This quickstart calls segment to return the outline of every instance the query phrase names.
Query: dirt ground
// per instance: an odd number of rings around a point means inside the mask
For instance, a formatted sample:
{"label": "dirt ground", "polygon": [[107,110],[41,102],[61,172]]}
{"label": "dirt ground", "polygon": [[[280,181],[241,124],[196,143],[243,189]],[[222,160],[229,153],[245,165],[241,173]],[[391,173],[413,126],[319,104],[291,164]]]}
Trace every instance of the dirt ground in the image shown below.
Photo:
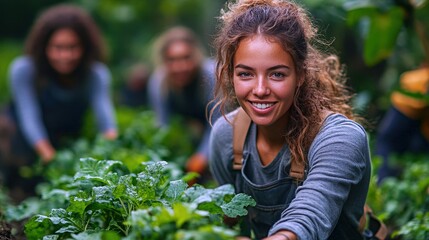
{"label": "dirt ground", "polygon": [[12,235],[11,232],[11,226],[8,224],[4,222],[0,222],[0,240],[9,240],[13,239],[11,235]]}
{"label": "dirt ground", "polygon": [[[22,222],[17,222],[9,223],[2,221],[0,221],[0,240],[24,240],[26,239],[25,235],[23,231],[24,227]],[[12,233],[12,229],[15,229],[15,233],[13,235]]]}

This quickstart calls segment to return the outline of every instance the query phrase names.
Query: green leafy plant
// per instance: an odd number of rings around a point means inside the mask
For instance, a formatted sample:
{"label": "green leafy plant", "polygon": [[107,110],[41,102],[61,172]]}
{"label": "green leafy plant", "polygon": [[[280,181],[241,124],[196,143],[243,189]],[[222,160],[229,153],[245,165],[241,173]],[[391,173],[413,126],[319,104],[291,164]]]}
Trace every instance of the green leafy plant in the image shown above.
{"label": "green leafy plant", "polygon": [[[382,219],[388,227],[393,235],[401,235],[401,239],[426,239],[424,238],[414,238],[411,236],[419,236],[425,233],[424,224],[427,219],[420,214],[429,212],[429,178],[425,177],[429,175],[428,156],[421,156],[413,154],[405,154],[400,156],[392,156],[392,160],[404,170],[400,178],[386,178],[378,187],[376,184],[377,180],[377,176],[373,175],[367,201],[374,211],[376,215]],[[377,157],[372,157],[377,168],[379,160]]]}
{"label": "green leafy plant", "polygon": [[226,215],[232,217],[247,215],[246,207],[255,205],[255,201],[246,195],[240,194],[235,195],[232,185],[226,185],[213,189],[206,189],[199,185],[189,188],[186,182],[179,180],[170,181],[165,173],[167,162],[154,162],[150,161],[142,164],[140,169],[134,173],[129,171],[122,162],[109,160],[97,160],[90,158],[80,159],[80,169],[75,175],[72,184],[75,188],[69,195],[67,207],[52,209],[48,215],[39,214],[31,218],[25,226],[25,232],[28,239],[40,239],[46,236],[57,239],[64,239],[83,234],[89,235],[113,232],[119,237],[129,237],[129,239],[183,239],[191,239],[196,234],[202,234],[208,236],[216,236],[220,239],[229,239],[236,235],[235,231],[228,229],[223,225],[222,216]]}
{"label": "green leafy plant", "polygon": [[429,237],[429,212],[421,212],[417,213],[415,218],[408,222],[397,231],[395,231],[391,236],[395,237],[399,236],[401,239],[406,240],[424,239],[428,239]]}
{"label": "green leafy plant", "polygon": [[[69,148],[58,151],[55,160],[47,166],[37,165],[32,170],[32,175],[43,174],[47,181],[37,186],[40,197],[29,198],[17,206],[8,206],[4,214],[7,221],[25,221],[25,234],[28,239],[199,239],[207,238],[216,239],[231,239],[237,234],[237,230],[228,228],[223,222],[223,215],[231,217],[243,216],[247,214],[246,207],[255,205],[255,201],[245,194],[235,194],[233,186],[227,185],[209,189],[197,184],[189,188],[187,182],[193,175],[184,173],[180,160],[188,155],[186,135],[178,125],[172,125],[168,128],[161,128],[155,124],[153,113],[148,111],[128,112],[120,121],[121,133],[117,140],[109,141],[97,136],[93,141],[80,139]],[[185,146],[182,150],[173,149]]]}

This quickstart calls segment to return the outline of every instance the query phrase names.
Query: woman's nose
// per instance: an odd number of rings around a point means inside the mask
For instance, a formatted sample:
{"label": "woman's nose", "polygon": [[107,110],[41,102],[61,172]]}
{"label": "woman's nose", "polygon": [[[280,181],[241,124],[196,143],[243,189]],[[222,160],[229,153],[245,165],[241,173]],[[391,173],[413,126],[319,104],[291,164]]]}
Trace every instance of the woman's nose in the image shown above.
{"label": "woman's nose", "polygon": [[262,78],[261,78],[257,80],[257,83],[253,90],[253,94],[254,94],[260,97],[271,94],[270,93],[270,90],[267,82],[266,79]]}

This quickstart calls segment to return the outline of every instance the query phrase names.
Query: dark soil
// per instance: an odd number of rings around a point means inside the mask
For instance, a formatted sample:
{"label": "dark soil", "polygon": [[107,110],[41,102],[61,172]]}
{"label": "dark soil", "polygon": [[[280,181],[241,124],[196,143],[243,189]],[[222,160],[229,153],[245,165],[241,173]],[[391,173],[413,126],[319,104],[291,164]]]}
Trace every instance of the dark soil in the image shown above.
{"label": "dark soil", "polygon": [[0,222],[0,240],[10,240],[15,238],[12,238],[11,230],[11,226],[5,222]]}
{"label": "dark soil", "polygon": [[[2,221],[0,221],[0,240],[24,240],[26,239],[25,235],[23,231],[24,227],[24,223],[22,222],[15,222],[9,223]],[[14,234],[11,233],[14,232]]]}

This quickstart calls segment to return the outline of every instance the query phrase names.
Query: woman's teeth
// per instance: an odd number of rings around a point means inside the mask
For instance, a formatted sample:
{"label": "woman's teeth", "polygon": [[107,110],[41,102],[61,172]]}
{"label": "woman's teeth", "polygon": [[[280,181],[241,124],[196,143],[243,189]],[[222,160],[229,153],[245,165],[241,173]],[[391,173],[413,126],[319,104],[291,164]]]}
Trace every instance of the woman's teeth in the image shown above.
{"label": "woman's teeth", "polygon": [[274,105],[271,103],[252,103],[252,105],[259,109],[265,109],[270,107]]}

